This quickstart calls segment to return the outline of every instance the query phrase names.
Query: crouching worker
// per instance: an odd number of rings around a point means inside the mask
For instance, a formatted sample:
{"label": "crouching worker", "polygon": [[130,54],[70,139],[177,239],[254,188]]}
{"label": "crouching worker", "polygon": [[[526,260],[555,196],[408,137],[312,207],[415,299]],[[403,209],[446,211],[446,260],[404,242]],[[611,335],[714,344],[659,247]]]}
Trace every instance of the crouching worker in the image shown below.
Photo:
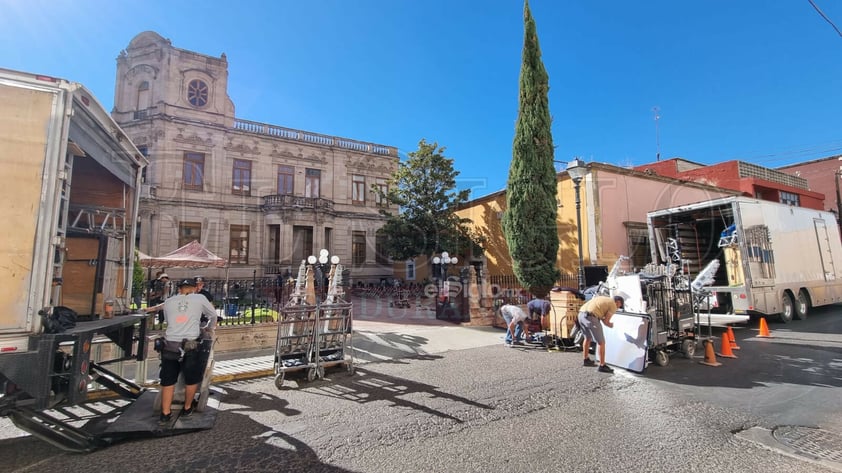
{"label": "crouching worker", "polygon": [[611,374],[614,370],[605,364],[605,340],[602,329],[602,325],[612,328],[611,317],[620,309],[624,308],[624,299],[619,296],[610,297],[606,296],[595,296],[584,304],[581,308],[577,318],[582,331],[585,337],[583,344],[584,366],[592,366],[596,365],[589,357],[589,349],[592,342],[597,343],[597,353],[600,361],[598,371]]}
{"label": "crouching worker", "polygon": [[513,345],[521,345],[525,344],[520,339],[523,334],[527,339],[531,336],[526,326],[527,314],[519,307],[511,304],[507,304],[500,308],[501,314],[505,321],[507,326],[507,332],[505,338],[505,346],[509,347]]}
{"label": "crouching worker", "polygon": [[[216,325],[217,314],[211,303],[202,295],[196,293],[196,282],[192,279],[185,279],[178,284],[178,294],[166,300],[163,307],[164,316],[167,327],[165,334],[165,341],[161,354],[161,408],[160,423],[168,423],[172,418],[171,408],[176,384],[180,373],[183,374],[185,386],[184,407],[181,415],[188,418],[193,412],[194,408],[193,404],[196,392],[204,373],[204,362],[208,359],[203,354],[202,345],[203,331],[205,337],[211,336]],[[201,320],[203,316],[208,317],[208,325],[203,330]]]}

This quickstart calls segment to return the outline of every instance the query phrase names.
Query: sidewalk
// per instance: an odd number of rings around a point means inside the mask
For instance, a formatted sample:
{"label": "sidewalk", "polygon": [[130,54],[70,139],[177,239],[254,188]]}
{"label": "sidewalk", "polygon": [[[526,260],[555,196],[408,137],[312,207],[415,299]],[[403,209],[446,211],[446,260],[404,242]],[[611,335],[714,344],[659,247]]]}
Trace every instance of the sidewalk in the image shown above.
{"label": "sidewalk", "polygon": [[[409,308],[390,307],[390,299],[371,299],[349,298],[354,305],[353,334],[350,341],[355,364],[385,361],[416,356],[427,356],[450,351],[498,344],[502,344],[504,330],[491,327],[467,327],[436,319],[432,301],[423,299],[411,300]],[[274,349],[260,351],[225,353],[216,357],[214,369],[214,381],[218,382],[274,375]],[[150,369],[150,379],[156,379],[158,374]]]}

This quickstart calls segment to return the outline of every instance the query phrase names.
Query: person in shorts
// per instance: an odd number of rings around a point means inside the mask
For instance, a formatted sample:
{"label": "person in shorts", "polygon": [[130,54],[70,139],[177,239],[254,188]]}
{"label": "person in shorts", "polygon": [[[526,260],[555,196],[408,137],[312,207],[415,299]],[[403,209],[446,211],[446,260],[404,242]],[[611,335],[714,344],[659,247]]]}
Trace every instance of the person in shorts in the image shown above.
{"label": "person in shorts", "polygon": [[505,341],[505,346],[518,345],[524,345],[520,340],[522,332],[527,339],[530,335],[526,326],[527,314],[519,307],[511,304],[507,304],[500,307],[501,314],[505,321],[507,326],[507,331]]}
{"label": "person in shorts", "polygon": [[194,279],[185,279],[178,284],[178,294],[167,299],[162,306],[167,326],[165,334],[165,341],[161,354],[161,369],[160,373],[161,393],[161,407],[160,424],[168,423],[172,418],[171,407],[179,374],[183,374],[185,386],[184,406],[180,416],[187,417],[193,413],[193,401],[204,372],[204,362],[207,358],[202,355],[200,339],[203,331],[201,320],[204,315],[208,318],[208,326],[204,328],[205,332],[212,333],[216,325],[216,311],[210,302],[202,295],[196,293],[196,283]]}
{"label": "person in shorts", "polygon": [[597,343],[597,352],[600,362],[598,372],[612,373],[613,369],[605,365],[605,338],[603,334],[602,324],[610,328],[614,326],[610,320],[617,310],[624,307],[624,299],[619,296],[610,297],[606,296],[595,296],[584,304],[581,308],[577,318],[581,329],[585,338],[583,342],[584,366],[595,366],[595,362],[588,357],[591,342]]}

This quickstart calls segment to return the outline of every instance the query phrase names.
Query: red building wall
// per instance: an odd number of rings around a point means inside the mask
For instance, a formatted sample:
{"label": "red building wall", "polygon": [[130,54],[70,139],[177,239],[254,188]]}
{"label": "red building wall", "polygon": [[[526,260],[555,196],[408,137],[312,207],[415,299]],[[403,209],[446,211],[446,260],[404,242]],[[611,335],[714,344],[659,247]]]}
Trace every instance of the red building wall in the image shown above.
{"label": "red building wall", "polygon": [[793,175],[798,175],[807,180],[810,190],[824,195],[824,203],[823,210],[832,210],[838,212],[840,211],[837,204],[836,186],[836,182],[839,178],[837,173],[842,165],[842,161],[840,161],[841,156],[833,156],[828,158],[779,168],[778,170]]}
{"label": "red building wall", "polygon": [[[683,171],[679,170],[679,160],[672,159],[665,161],[638,166],[635,170],[652,172],[664,176],[712,185],[726,189],[736,190],[748,196],[781,203],[781,192],[788,192],[799,196],[799,203],[801,207],[823,210],[833,207],[827,207],[828,200],[824,193],[808,190],[754,177],[740,177],[740,165],[739,161],[734,160],[706,166],[700,165],[694,168],[688,163]],[[835,193],[834,198],[829,200],[831,204],[835,203]]]}

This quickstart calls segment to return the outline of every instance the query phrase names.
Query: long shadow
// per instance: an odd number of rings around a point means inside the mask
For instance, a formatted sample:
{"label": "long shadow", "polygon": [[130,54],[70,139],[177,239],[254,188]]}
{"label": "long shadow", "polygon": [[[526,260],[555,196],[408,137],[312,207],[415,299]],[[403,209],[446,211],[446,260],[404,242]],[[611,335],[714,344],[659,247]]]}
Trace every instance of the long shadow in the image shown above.
{"label": "long shadow", "polygon": [[296,471],[340,473],[350,473],[350,470],[323,463],[316,452],[305,443],[288,434],[275,430],[269,425],[253,420],[252,416],[259,413],[277,413],[290,417],[299,415],[300,411],[290,408],[288,401],[272,393],[262,392],[256,393],[238,390],[232,384],[226,386],[226,393],[224,401],[226,419],[218,423],[216,429],[218,434],[223,434],[225,420],[236,423],[236,441],[216,439],[211,442],[219,447],[198,455],[193,455],[177,466],[158,470],[167,472],[202,471],[263,472]]}
{"label": "long shadow", "polygon": [[424,393],[433,398],[440,398],[474,407],[490,410],[495,409],[491,406],[480,403],[467,398],[442,391],[435,386],[388,375],[370,370],[357,368],[355,376],[339,376],[324,385],[315,384],[306,388],[308,392],[323,396],[342,399],[360,403],[386,401],[395,406],[404,407],[422,412],[459,423],[464,421],[447,413],[412,401],[401,397],[409,394]]}
{"label": "long shadow", "polygon": [[354,358],[371,362],[387,362],[391,361],[401,363],[400,359],[404,358],[423,359],[434,359],[438,358],[420,352],[420,348],[428,342],[428,338],[396,332],[388,332],[368,333],[356,331],[353,346]]}
{"label": "long shadow", "polygon": [[[324,463],[313,448],[291,435],[278,431],[272,427],[277,422],[278,416],[293,417],[301,414],[298,410],[290,408],[288,401],[272,393],[254,393],[236,389],[236,384],[226,385],[223,408],[213,429],[173,437],[127,440],[87,454],[67,454],[33,437],[9,439],[0,442],[1,471],[38,471],[43,473],[74,471],[135,471],[176,472],[194,471],[213,472],[277,472],[282,471],[340,473],[352,473],[348,470]],[[272,421],[261,422],[265,417]]]}

